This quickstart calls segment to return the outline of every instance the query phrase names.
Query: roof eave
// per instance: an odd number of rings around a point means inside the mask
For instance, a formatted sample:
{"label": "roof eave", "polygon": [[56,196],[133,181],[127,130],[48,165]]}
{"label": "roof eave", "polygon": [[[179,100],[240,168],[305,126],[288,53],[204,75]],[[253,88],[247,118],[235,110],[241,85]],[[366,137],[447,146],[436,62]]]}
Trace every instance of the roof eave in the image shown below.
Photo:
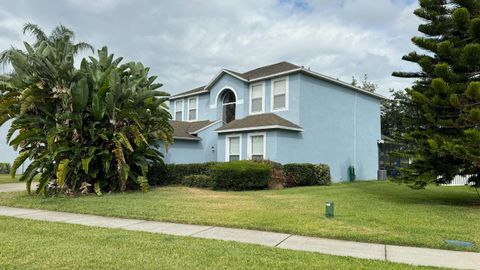
{"label": "roof eave", "polygon": [[221,130],[216,130],[217,133],[227,133],[236,132],[251,131],[262,130],[279,129],[293,131],[302,132],[305,130],[302,128],[290,127],[279,125],[270,125],[268,126],[261,126],[253,127],[241,128],[237,128]]}
{"label": "roof eave", "polygon": [[174,136],[173,139],[176,140],[185,140],[194,141],[198,141],[202,140],[200,138],[196,138],[184,137]]}
{"label": "roof eave", "polygon": [[204,130],[207,129],[212,126],[220,122],[221,122],[221,120],[218,120],[214,121],[206,126],[203,127],[197,130],[190,132],[189,133],[189,134],[194,135],[195,135]]}
{"label": "roof eave", "polygon": [[210,92],[207,90],[201,90],[201,91],[185,94],[177,95],[170,97],[169,100],[173,100],[181,98],[193,96],[202,94]]}
{"label": "roof eave", "polygon": [[371,96],[381,99],[387,99],[385,96],[365,90],[361,88],[353,86],[353,85],[347,83],[333,78],[313,71],[303,68],[302,67],[299,71],[306,73],[314,77],[343,86],[355,91]]}
{"label": "roof eave", "polygon": [[224,73],[228,74],[242,81],[247,82],[249,81],[245,79],[225,69],[222,69],[221,71],[217,73],[213,79],[205,86],[205,90],[207,90],[207,92],[210,88],[212,86],[217,82]]}

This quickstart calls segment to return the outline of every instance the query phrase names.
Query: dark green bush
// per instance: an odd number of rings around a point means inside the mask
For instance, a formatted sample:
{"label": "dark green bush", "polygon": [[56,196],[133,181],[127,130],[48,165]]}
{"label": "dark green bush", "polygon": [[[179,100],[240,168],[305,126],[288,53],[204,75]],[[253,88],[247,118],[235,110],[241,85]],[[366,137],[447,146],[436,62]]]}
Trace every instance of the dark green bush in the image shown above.
{"label": "dark green bush", "polygon": [[331,181],[329,166],[324,164],[297,163],[292,163],[283,165],[283,169],[287,179],[286,187],[287,186],[291,187],[296,186],[302,186],[325,185],[330,185]]}
{"label": "dark green bush", "polygon": [[217,162],[207,162],[205,163],[177,164],[161,164],[150,167],[148,177],[150,185],[168,185],[181,184],[185,176],[194,175],[210,175],[210,167]]}
{"label": "dark green bush", "polygon": [[206,188],[210,188],[214,186],[214,183],[211,177],[207,175],[199,174],[195,174],[193,175],[188,175],[184,177],[181,184],[185,186],[193,187]]}
{"label": "dark green bush", "polygon": [[257,162],[269,165],[271,168],[271,180],[269,181],[268,188],[273,189],[280,189],[286,187],[286,176],[283,170],[283,165],[280,163],[269,160],[255,160],[255,162]]}
{"label": "dark green bush", "polygon": [[326,164],[315,164],[316,170],[316,175],[318,178],[321,185],[330,185],[331,183],[331,178],[330,169],[328,165]]}
{"label": "dark green bush", "polygon": [[0,163],[0,174],[10,174],[10,170],[11,166],[10,163]]}
{"label": "dark green bush", "polygon": [[214,184],[214,188],[218,189],[233,190],[248,190],[263,189],[267,188],[271,179],[272,171],[271,165],[253,161],[241,160],[243,161],[238,161],[216,164],[212,166],[210,171]]}
{"label": "dark green bush", "polygon": [[154,186],[168,185],[169,179],[167,164],[154,164],[149,166],[147,177],[149,185]]}

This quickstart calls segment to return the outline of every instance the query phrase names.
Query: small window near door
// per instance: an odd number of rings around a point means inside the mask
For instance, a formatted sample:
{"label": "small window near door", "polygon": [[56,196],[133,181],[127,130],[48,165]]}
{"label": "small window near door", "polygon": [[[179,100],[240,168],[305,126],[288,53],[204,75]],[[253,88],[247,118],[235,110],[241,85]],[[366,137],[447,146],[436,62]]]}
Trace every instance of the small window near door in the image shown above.
{"label": "small window near door", "polygon": [[265,84],[261,83],[260,84],[256,84],[251,86],[250,97],[250,113],[253,114],[258,113],[262,113],[263,111],[263,102],[264,96],[263,98],[264,92],[264,85]]}
{"label": "small window near door", "polygon": [[191,121],[196,121],[197,119],[197,113],[198,101],[197,97],[193,97],[188,99],[188,120]]}
{"label": "small window near door", "polygon": [[176,101],[175,102],[175,120],[180,121],[184,120],[183,119],[183,100],[178,100]]}
{"label": "small window near door", "polygon": [[289,107],[287,105],[288,99],[287,101],[288,96],[287,81],[286,77],[281,79],[273,80],[272,83],[273,90],[272,91],[272,111],[276,111],[285,110]]}
{"label": "small window near door", "polygon": [[240,160],[241,142],[240,136],[228,136],[227,139],[227,161],[233,161]]}
{"label": "small window near door", "polygon": [[249,158],[253,160],[261,160],[265,159],[265,134],[251,134],[253,135],[249,135]]}

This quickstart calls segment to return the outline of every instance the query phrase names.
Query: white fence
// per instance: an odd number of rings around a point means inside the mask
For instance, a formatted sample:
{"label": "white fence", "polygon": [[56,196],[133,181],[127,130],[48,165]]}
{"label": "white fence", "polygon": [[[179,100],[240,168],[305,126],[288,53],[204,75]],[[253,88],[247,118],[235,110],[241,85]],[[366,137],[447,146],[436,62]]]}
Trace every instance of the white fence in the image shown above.
{"label": "white fence", "polygon": [[450,184],[443,184],[446,186],[457,186],[468,185],[468,178],[471,176],[469,175],[464,176],[458,175],[456,175],[453,180],[452,180]]}

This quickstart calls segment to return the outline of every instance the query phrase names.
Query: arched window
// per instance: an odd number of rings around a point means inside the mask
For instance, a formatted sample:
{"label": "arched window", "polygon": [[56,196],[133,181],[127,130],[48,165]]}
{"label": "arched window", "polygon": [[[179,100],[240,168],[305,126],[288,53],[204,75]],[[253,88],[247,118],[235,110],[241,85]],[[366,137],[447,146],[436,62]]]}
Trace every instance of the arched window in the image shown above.
{"label": "arched window", "polygon": [[226,90],[226,91],[223,96],[222,102],[223,108],[223,113],[222,117],[223,123],[228,123],[234,120],[235,120],[235,115],[236,101],[235,94],[230,90]]}

